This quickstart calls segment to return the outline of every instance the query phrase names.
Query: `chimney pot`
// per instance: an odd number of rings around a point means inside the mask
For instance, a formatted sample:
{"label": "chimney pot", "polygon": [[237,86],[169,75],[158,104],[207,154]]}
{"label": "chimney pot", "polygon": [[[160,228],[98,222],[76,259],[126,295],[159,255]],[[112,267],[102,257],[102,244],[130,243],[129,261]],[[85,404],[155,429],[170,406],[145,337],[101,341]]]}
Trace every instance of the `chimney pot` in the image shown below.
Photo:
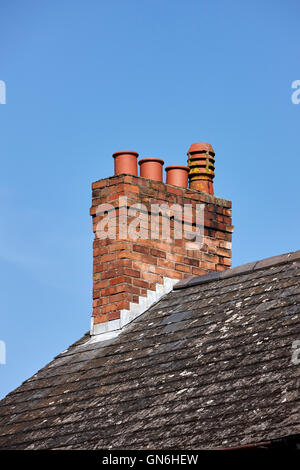
{"label": "chimney pot", "polygon": [[145,158],[139,161],[140,169],[140,176],[146,178],[156,181],[162,182],[163,178],[163,168],[164,162],[162,159],[156,158]]}
{"label": "chimney pot", "polygon": [[131,151],[118,151],[113,154],[114,162],[114,174],[116,175],[123,174],[127,174],[131,175],[136,176],[138,175],[137,166],[137,159],[139,155],[137,152]]}
{"label": "chimney pot", "polygon": [[205,143],[195,143],[191,145],[187,153],[188,157],[188,163],[190,170],[189,175],[190,185],[190,189],[196,190],[210,194],[214,195],[213,185],[214,171],[215,153],[212,147],[209,143]]}
{"label": "chimney pot", "polygon": [[174,166],[169,166],[165,168],[166,174],[166,183],[171,185],[178,186],[183,188],[187,188],[188,184],[188,178],[189,170],[190,170],[188,166],[178,165],[172,165]]}

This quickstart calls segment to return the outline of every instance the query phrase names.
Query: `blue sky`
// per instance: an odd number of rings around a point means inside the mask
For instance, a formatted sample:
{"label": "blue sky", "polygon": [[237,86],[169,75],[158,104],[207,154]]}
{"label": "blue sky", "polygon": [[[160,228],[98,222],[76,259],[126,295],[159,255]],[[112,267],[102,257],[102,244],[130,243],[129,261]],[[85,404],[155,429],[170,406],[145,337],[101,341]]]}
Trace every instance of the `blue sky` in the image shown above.
{"label": "blue sky", "polygon": [[16,387],[89,329],[91,310],[92,268],[92,231],[89,209],[91,202],[91,182],[113,174],[112,152],[125,148],[138,151],[140,155],[162,157],[167,164],[186,164],[186,153],[191,143],[201,141],[210,142],[216,151],[215,195],[233,200],[233,265],[299,249],[299,199],[300,143],[299,139],[300,105],[291,104],[292,82],[300,78],[299,63],[299,32],[300,4],[296,1],[272,1],[130,0],[111,1],[91,0],[4,1],[0,5],[0,80],[5,81],[7,90],[6,105],[0,105],[1,142],[0,201],[1,218],[0,233],[0,340],[5,341],[7,350],[7,365],[0,365],[0,398]]}

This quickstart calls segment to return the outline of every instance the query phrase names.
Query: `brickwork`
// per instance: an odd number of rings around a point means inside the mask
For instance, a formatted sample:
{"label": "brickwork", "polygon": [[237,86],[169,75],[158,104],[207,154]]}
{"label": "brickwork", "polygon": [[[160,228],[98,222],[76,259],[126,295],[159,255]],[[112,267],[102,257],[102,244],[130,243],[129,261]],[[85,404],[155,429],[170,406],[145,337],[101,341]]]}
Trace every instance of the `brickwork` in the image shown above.
{"label": "brickwork", "polygon": [[[231,268],[231,244],[233,228],[231,224],[231,202],[198,191],[176,187],[144,178],[126,175],[120,175],[96,181],[92,186],[93,194],[91,211],[95,239],[93,245],[93,324],[119,319],[121,310],[130,308],[130,303],[138,303],[140,297],[146,297],[149,290],[155,291],[157,284],[162,284],[164,277],[180,280],[187,277]],[[204,234],[201,248],[195,248],[195,243],[185,239],[174,239],[174,228],[178,218],[175,212],[171,218],[170,239],[165,241],[160,235],[156,240],[149,236],[151,223],[150,210],[152,204],[179,204],[182,208],[185,203],[195,208],[197,204],[204,204]],[[97,226],[108,214],[97,215],[98,207],[103,204],[110,204],[114,208],[116,216],[116,239],[109,238],[99,239],[97,235]],[[135,218],[127,209],[134,204],[142,203],[148,211],[136,212],[144,215],[140,225],[139,238],[132,240],[124,231]],[[195,231],[195,219],[189,221],[187,216],[185,222],[188,231]],[[165,216],[162,214],[158,217],[160,230]]]}

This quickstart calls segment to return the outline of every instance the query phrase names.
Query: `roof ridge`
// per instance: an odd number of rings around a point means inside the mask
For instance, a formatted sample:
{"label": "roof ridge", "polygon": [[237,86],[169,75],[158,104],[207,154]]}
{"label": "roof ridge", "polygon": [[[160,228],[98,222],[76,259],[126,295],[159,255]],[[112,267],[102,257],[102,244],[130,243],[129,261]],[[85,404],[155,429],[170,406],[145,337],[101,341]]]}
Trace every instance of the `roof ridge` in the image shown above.
{"label": "roof ridge", "polygon": [[189,287],[227,278],[233,277],[239,275],[248,273],[262,269],[273,266],[287,263],[295,260],[300,259],[300,250],[270,257],[260,260],[244,264],[228,270],[210,272],[206,274],[199,276],[195,276],[183,279],[176,284],[173,288],[175,290],[187,288]]}

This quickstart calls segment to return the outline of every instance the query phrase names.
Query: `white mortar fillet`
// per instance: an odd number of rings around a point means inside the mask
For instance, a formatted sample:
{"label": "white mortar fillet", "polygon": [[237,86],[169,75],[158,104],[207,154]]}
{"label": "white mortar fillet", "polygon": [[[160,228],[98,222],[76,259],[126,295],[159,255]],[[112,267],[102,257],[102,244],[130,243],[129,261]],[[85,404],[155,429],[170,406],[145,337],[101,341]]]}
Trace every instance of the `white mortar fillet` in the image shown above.
{"label": "white mortar fillet", "polygon": [[130,310],[122,309],[120,315],[120,319],[105,322],[94,325],[94,317],[91,318],[91,328],[90,333],[92,337],[92,342],[102,341],[113,338],[119,335],[122,329],[147,310],[163,296],[170,292],[178,281],[179,280],[165,277],[163,279],[163,284],[156,284],[156,291],[148,290],[147,297],[139,296],[139,303],[134,303],[130,302]]}

